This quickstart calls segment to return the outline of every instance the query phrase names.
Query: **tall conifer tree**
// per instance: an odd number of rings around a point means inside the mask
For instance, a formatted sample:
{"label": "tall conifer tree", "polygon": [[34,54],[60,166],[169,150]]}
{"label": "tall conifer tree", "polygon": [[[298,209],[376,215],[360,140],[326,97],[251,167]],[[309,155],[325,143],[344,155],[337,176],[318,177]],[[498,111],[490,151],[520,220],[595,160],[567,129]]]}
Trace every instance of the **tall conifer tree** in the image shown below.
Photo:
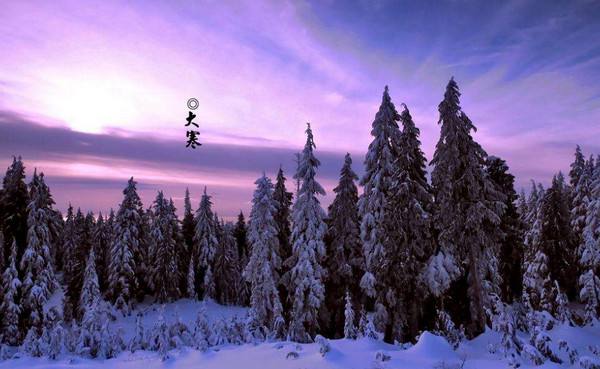
{"label": "tall conifer tree", "polygon": [[300,342],[311,342],[318,331],[318,311],[324,299],[324,291],[323,280],[324,272],[321,263],[325,255],[325,246],[323,240],[326,232],[325,215],[324,211],[321,207],[317,195],[324,195],[325,191],[315,179],[317,169],[320,165],[320,161],[314,156],[313,150],[315,146],[311,127],[307,124],[307,139],[295,178],[301,179],[301,186],[293,208],[292,253],[288,264],[293,266],[286,276],[288,292],[293,302],[289,332],[291,339]]}
{"label": "tall conifer tree", "polygon": [[13,239],[8,265],[3,272],[0,282],[2,300],[0,302],[0,336],[5,344],[18,345],[20,341],[21,335],[18,322],[22,309],[19,299],[19,295],[21,287],[21,282],[18,276],[16,265],[16,243]]}
{"label": "tall conifer tree", "polygon": [[502,233],[502,237],[499,260],[499,270],[502,278],[501,291],[501,296],[504,301],[511,303],[515,300],[521,297],[522,287],[522,266],[524,253],[523,244],[523,226],[519,217],[516,201],[517,201],[517,195],[514,189],[514,176],[509,173],[509,169],[505,161],[497,157],[489,156],[486,162],[486,169],[490,178],[504,196],[504,212],[501,218],[500,229]]}
{"label": "tall conifer tree", "polygon": [[364,192],[359,201],[359,211],[362,218],[361,223],[361,237],[365,259],[366,271],[361,280],[361,287],[369,297],[376,298],[376,280],[374,268],[382,264],[385,250],[391,248],[390,240],[387,236],[386,221],[390,216],[388,204],[392,195],[392,176],[396,159],[398,141],[400,134],[397,122],[400,117],[389,95],[388,87],[386,86],[383,95],[381,104],[373,122],[371,133],[373,140],[370,144],[364,163],[365,173],[360,182],[364,187]]}
{"label": "tall conifer tree", "polygon": [[352,160],[349,153],[347,153],[340,174],[339,184],[333,190],[336,195],[334,200],[328,209],[328,228],[326,240],[327,248],[326,266],[328,274],[326,280],[325,287],[326,293],[325,304],[327,311],[327,320],[321,328],[327,332],[329,336],[338,338],[343,337],[346,323],[345,295],[349,294],[347,301],[359,301],[362,294],[359,284],[360,278],[364,272],[364,262],[360,240],[360,227],[357,203],[358,199],[358,192],[355,182],[358,178],[352,167]]}
{"label": "tall conifer tree", "polygon": [[576,252],[576,247],[570,223],[569,192],[565,184],[563,175],[559,172],[552,180],[552,185],[545,193],[542,202],[541,217],[540,249],[545,253],[548,258],[548,266],[551,279],[557,281],[561,289],[565,290],[570,299],[574,299],[576,292],[578,270]]}
{"label": "tall conifer tree", "polygon": [[431,220],[433,209],[433,198],[426,177],[426,159],[420,147],[419,132],[405,104],[400,117],[402,128],[392,175],[391,196],[387,204],[386,230],[390,241],[389,246],[384,253],[384,262],[375,267],[377,284],[376,315],[377,321],[384,324],[384,337],[386,341],[392,343],[396,340],[405,342],[414,340],[420,331],[431,327],[423,317],[426,295],[421,276],[428,260],[433,252],[433,241]]}
{"label": "tall conifer tree", "polygon": [[174,206],[165,198],[162,191],[159,191],[152,208],[153,215],[150,234],[152,242],[153,257],[151,263],[150,274],[151,272],[150,280],[157,300],[162,303],[175,300],[180,296],[179,284],[181,280],[177,253],[180,246],[181,238],[180,231],[177,226]]}
{"label": "tall conifer tree", "polygon": [[500,223],[502,196],[495,188],[484,169],[487,154],[473,138],[470,132],[475,130],[475,126],[461,108],[459,99],[460,95],[458,86],[452,78],[447,86],[443,101],[439,105],[441,132],[431,164],[435,167],[432,172],[432,184],[436,201],[435,226],[438,232],[438,243],[439,251],[454,258],[455,264],[447,274],[455,276],[453,284],[445,295],[446,306],[455,320],[466,325],[468,336],[473,337],[484,331],[486,320],[485,307],[489,306],[491,295],[499,292],[499,282],[497,278],[497,258],[500,236],[497,228]]}
{"label": "tall conifer tree", "polygon": [[27,327],[34,326],[41,329],[43,321],[43,307],[56,286],[56,282],[50,250],[50,225],[53,214],[52,206],[54,202],[45,183],[43,172],[38,176],[35,171],[30,186],[30,202],[28,206],[28,222],[27,245],[20,264],[23,275],[22,292],[22,305]]}
{"label": "tall conifer tree", "polygon": [[136,189],[136,182],[131,178],[123,192],[124,198],[115,217],[114,224],[114,238],[111,250],[110,270],[109,281],[109,295],[116,308],[120,310],[124,313],[129,313],[138,287],[138,279],[136,276],[136,263],[135,256],[136,252],[140,246],[140,240],[143,230],[142,226],[143,218],[142,220],[143,213],[142,204]]}
{"label": "tall conifer tree", "polygon": [[[282,168],[280,166],[273,192],[273,197],[276,204],[276,210],[274,215],[277,229],[277,234],[279,245],[277,249],[280,258],[282,262],[277,271],[279,275],[283,275],[288,272],[291,266],[286,265],[285,261],[288,260],[292,253],[292,247],[290,243],[291,227],[291,221],[290,216],[293,194],[287,191],[285,183],[286,179]],[[284,310],[287,315],[291,309],[291,302],[288,297],[287,290],[283,284],[279,284],[278,288]]]}
{"label": "tall conifer tree", "polygon": [[17,248],[17,266],[27,245],[28,220],[27,207],[30,201],[26,183],[25,182],[25,169],[21,157],[13,157],[13,161],[11,165],[7,170],[3,182],[3,187],[0,200],[0,227],[4,234],[5,243],[4,248],[4,259],[2,265],[7,265],[10,254],[11,240],[15,239]]}
{"label": "tall conifer tree", "polygon": [[251,285],[250,305],[252,310],[253,324],[259,327],[263,327],[269,330],[277,330],[283,323],[282,306],[277,288],[279,280],[278,269],[281,263],[278,251],[278,231],[275,216],[277,209],[277,204],[273,197],[273,186],[270,179],[264,175],[255,181],[257,187],[254,193],[249,223],[248,239],[251,247],[251,253],[249,261],[244,271],[244,277]]}
{"label": "tall conifer tree", "polygon": [[199,298],[210,297],[215,298],[215,284],[213,272],[213,263],[218,241],[216,231],[216,225],[214,219],[214,215],[211,208],[212,204],[210,197],[206,192],[206,186],[205,188],[195,218],[196,225],[194,239],[194,249],[192,255],[194,261],[195,287],[196,293]]}

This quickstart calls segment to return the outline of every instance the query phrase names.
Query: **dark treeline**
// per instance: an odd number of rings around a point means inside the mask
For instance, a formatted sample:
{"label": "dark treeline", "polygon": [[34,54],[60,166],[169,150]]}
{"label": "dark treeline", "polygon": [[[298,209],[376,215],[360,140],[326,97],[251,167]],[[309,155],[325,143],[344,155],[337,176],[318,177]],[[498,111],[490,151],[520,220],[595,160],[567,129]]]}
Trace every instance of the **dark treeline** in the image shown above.
{"label": "dark treeline", "polygon": [[[414,342],[424,330],[436,331],[455,344],[465,337],[476,337],[489,325],[503,334],[502,347],[511,360],[522,354],[534,361],[559,360],[550,349],[544,332],[556,322],[582,325],[600,317],[600,159],[585,158],[578,146],[568,179],[558,172],[547,189],[534,182],[528,195],[515,193],[513,177],[504,159],[489,155],[471,136],[476,127],[460,106],[458,85],[451,78],[438,109],[441,132],[431,163],[431,182],[427,178],[427,164],[419,138],[420,132],[405,104],[399,114],[386,88],[371,130],[373,138],[364,161],[365,173],[360,179],[353,170],[349,153],[342,164],[334,201],[325,212],[317,198],[326,192],[317,181],[318,161],[310,125],[291,186],[280,168],[274,183],[264,175],[257,179],[248,222],[241,212],[236,223],[226,223],[217,216],[206,188],[195,212],[187,190],[183,219],[178,219],[173,201],[160,192],[149,208],[143,208],[133,177],[127,184],[117,211],[106,214],[85,213],[70,206],[65,216],[53,208],[54,202],[42,175],[35,172],[28,186],[25,182],[25,168],[20,158],[15,158],[6,173],[0,194],[1,340],[8,345],[30,344],[62,324],[78,326],[80,345],[89,345],[88,332],[103,329],[99,312],[108,309],[126,314],[148,295],[161,304],[182,298],[213,299],[221,304],[251,306],[244,328],[253,338],[287,338],[300,342],[312,342],[317,335],[352,338],[376,329],[386,342]],[[44,312],[44,304],[60,285],[64,291],[64,310]],[[517,337],[517,329],[531,333],[528,342]]]}

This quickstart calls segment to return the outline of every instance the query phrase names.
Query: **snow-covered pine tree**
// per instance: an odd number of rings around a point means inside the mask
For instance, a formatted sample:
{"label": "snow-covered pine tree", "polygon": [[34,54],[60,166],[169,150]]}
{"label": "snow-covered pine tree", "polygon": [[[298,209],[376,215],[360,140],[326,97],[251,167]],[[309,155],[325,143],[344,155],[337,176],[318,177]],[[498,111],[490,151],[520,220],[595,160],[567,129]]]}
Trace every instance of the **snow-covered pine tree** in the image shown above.
{"label": "snow-covered pine tree", "polygon": [[566,294],[561,290],[559,285],[557,281],[554,281],[555,300],[554,304],[555,308],[554,315],[556,319],[560,322],[565,323],[572,325],[572,314],[570,309],[567,304],[568,304],[568,300]]}
{"label": "snow-covered pine tree", "polygon": [[529,313],[542,310],[551,309],[553,302],[551,298],[552,292],[552,282],[550,278],[548,267],[548,258],[540,246],[542,223],[542,204],[544,197],[545,191],[541,185],[532,181],[532,186],[527,203],[528,212],[522,216],[525,227],[524,243],[525,247],[523,266],[523,300]]}
{"label": "snow-covered pine tree", "polygon": [[[570,206],[572,231],[575,245],[579,246],[582,242],[583,233],[583,229],[585,221],[586,203],[589,199],[589,189],[590,173],[587,169],[588,164],[585,160],[579,144],[576,148],[574,161],[571,165],[571,169],[569,173],[570,181]],[[591,169],[593,172],[593,163]],[[593,161],[593,157],[589,158]]]}
{"label": "snow-covered pine tree", "polygon": [[146,334],[142,319],[142,313],[138,312],[136,316],[136,325],[134,335],[130,341],[128,345],[129,349],[132,353],[138,350],[142,350],[146,349],[148,345],[147,340]]}
{"label": "snow-covered pine tree", "polygon": [[176,221],[176,216],[174,207],[164,196],[162,191],[159,191],[152,207],[152,222],[150,230],[151,240],[151,247],[153,251],[153,257],[151,261],[150,276],[150,284],[153,288],[158,302],[162,303],[175,300],[180,296],[179,286],[180,280],[178,250],[181,246],[181,239]]}
{"label": "snow-covered pine tree", "polygon": [[318,312],[324,299],[324,291],[323,280],[324,272],[321,263],[325,255],[324,237],[326,232],[325,214],[316,195],[325,195],[325,191],[315,178],[317,169],[320,165],[320,161],[315,157],[313,150],[315,146],[311,126],[307,123],[307,139],[295,178],[301,179],[301,186],[295,201],[292,214],[293,226],[291,238],[292,242],[293,252],[287,264],[292,266],[285,279],[288,292],[293,302],[288,334],[292,340],[300,342],[311,342],[318,329]]}
{"label": "snow-covered pine tree", "polygon": [[62,326],[61,322],[57,322],[48,328],[49,335],[49,339],[47,343],[46,350],[46,355],[52,360],[56,360],[64,352],[65,348],[64,339],[65,341],[65,332]]}
{"label": "snow-covered pine tree", "polygon": [[581,149],[577,144],[574,156],[575,157],[573,163],[571,163],[570,168],[571,168],[569,173],[571,189],[575,189],[577,186],[583,173],[585,166],[585,159]]}
{"label": "snow-covered pine tree", "polygon": [[[520,200],[520,218],[524,228],[524,248],[523,271],[523,293],[522,300],[524,303],[526,310],[538,309],[541,294],[538,289],[537,282],[540,278],[537,273],[538,267],[530,268],[531,264],[535,261],[537,252],[539,248],[539,238],[541,227],[541,201],[543,197],[544,190],[542,186],[532,181],[529,196],[524,200]],[[521,197],[525,198],[524,192]]]}
{"label": "snow-covered pine tree", "polygon": [[[585,304],[585,319],[587,323],[600,318],[600,165],[593,165],[591,158],[586,166],[586,173],[582,176],[589,176],[589,198],[586,202],[586,215],[583,230],[583,236],[582,243],[579,248],[579,264],[581,271],[579,278],[579,284],[580,288],[579,295],[580,300]],[[578,183],[583,184],[583,179]],[[589,169],[593,167],[593,171]]]}
{"label": "snow-covered pine tree", "polygon": [[56,286],[56,282],[50,252],[50,224],[52,217],[52,206],[54,202],[45,183],[43,173],[38,176],[35,170],[30,186],[30,202],[28,206],[28,221],[27,246],[20,263],[20,269],[24,276],[21,288],[22,300],[22,314],[26,317],[25,324],[26,329],[32,326],[37,327],[41,332],[43,320],[43,306]]}
{"label": "snow-covered pine tree", "polygon": [[104,320],[107,319],[104,311],[105,305],[101,298],[98,279],[95,264],[95,254],[93,248],[89,253],[86,263],[80,300],[80,307],[82,316],[76,350],[79,354],[94,357],[98,356],[101,352],[102,340],[103,342],[102,331]]}
{"label": "snow-covered pine tree", "polygon": [[273,197],[273,186],[270,179],[263,175],[254,182],[257,186],[253,197],[248,230],[248,237],[251,253],[249,261],[244,272],[244,277],[251,285],[251,291],[250,304],[256,324],[269,330],[273,331],[282,324],[282,306],[277,287],[279,280],[277,270],[281,262],[279,258],[278,249],[277,225],[274,216],[277,204]]}
{"label": "snow-covered pine tree", "polygon": [[[249,261],[250,253],[247,237],[247,228],[243,212],[241,210],[232,232],[235,239],[238,252],[238,258],[240,271],[240,275],[242,275]],[[244,306],[248,306],[250,302],[250,284],[242,277],[238,286],[237,297],[237,304]]]}
{"label": "snow-covered pine tree", "polygon": [[397,122],[400,117],[389,95],[388,87],[385,86],[381,104],[372,124],[371,134],[374,138],[370,144],[364,161],[365,173],[360,182],[364,187],[364,192],[358,203],[361,219],[361,236],[366,271],[361,280],[361,287],[367,295],[373,298],[376,296],[376,280],[374,268],[382,264],[384,251],[390,247],[386,227],[386,219],[390,217],[388,203],[392,195],[392,175],[396,158],[397,148],[400,132]]}
{"label": "snow-covered pine tree", "polygon": [[[76,215],[70,219],[68,212],[65,228],[65,254],[68,258],[65,265],[64,279],[66,284],[65,295],[65,320],[75,319],[79,320],[82,316],[82,311],[79,305],[86,263],[92,245],[93,215],[84,216],[80,209],[78,209]],[[68,211],[72,214],[72,208]]]}
{"label": "snow-covered pine tree", "polygon": [[187,187],[186,190],[184,200],[184,215],[181,224],[181,231],[183,239],[183,242],[179,248],[178,252],[179,270],[183,272],[179,287],[181,292],[183,293],[187,291],[187,271],[189,267],[189,263],[192,249],[193,249],[193,241],[195,230],[195,224],[189,189]]}
{"label": "snow-covered pine tree", "polygon": [[357,205],[358,199],[358,192],[355,182],[359,178],[352,169],[352,160],[349,153],[347,153],[340,174],[339,184],[333,190],[336,196],[328,209],[326,244],[327,248],[325,266],[328,273],[325,283],[325,304],[327,321],[321,323],[321,332],[332,338],[345,337],[346,321],[344,304],[345,294],[349,294],[348,298],[356,303],[353,308],[358,307],[362,296],[359,283],[360,279],[364,272],[364,261],[360,239],[360,224]]}
{"label": "snow-covered pine tree", "polygon": [[[495,187],[485,170],[484,166],[487,154],[471,135],[476,128],[460,106],[460,94],[458,86],[453,78],[448,83],[443,101],[439,105],[441,132],[431,164],[434,168],[432,172],[432,183],[436,204],[434,223],[438,233],[438,246],[443,255],[451,255],[455,260],[460,273],[456,281],[445,294],[446,307],[457,323],[465,324],[469,336],[473,337],[484,331],[486,321],[485,308],[489,303],[490,295],[499,291],[497,260],[500,236],[498,228],[503,207],[501,194]],[[453,269],[448,275],[455,274]]]}
{"label": "snow-covered pine tree", "polygon": [[108,271],[110,256],[110,249],[111,241],[107,223],[105,221],[102,213],[100,213],[92,233],[92,249],[94,250],[96,257],[96,269],[98,276],[100,290],[102,293],[106,292],[108,285]]}
{"label": "snow-covered pine tree", "polygon": [[521,297],[523,284],[522,277],[523,273],[522,268],[522,263],[524,251],[523,240],[523,227],[519,215],[516,202],[518,198],[516,191],[514,189],[514,176],[509,173],[509,169],[505,161],[500,158],[493,156],[489,156],[486,161],[486,170],[490,178],[497,187],[500,192],[504,194],[504,212],[501,218],[500,229],[503,234],[500,250],[499,261],[499,271],[502,279],[501,290],[501,294],[502,300],[511,303]]}
{"label": "snow-covered pine tree", "polygon": [[509,361],[509,364],[514,367],[519,367],[519,365],[512,365],[518,363],[518,358],[523,348],[523,343],[517,335],[517,331],[514,313],[510,307],[501,302],[499,298],[494,298],[494,307],[489,309],[490,313],[490,318],[492,322],[492,329],[500,333],[501,335],[501,340],[500,347],[503,354]]}
{"label": "snow-covered pine tree", "polygon": [[[292,253],[292,247],[290,243],[291,229],[291,216],[290,218],[292,204],[293,194],[288,192],[285,184],[286,180],[282,167],[280,165],[275,184],[273,194],[273,198],[276,204],[276,212],[273,214],[277,229],[277,236],[279,241],[279,245],[277,251],[282,264],[276,269],[278,275],[282,276],[290,270],[291,266],[284,262],[289,259]],[[283,283],[279,283],[278,288],[279,294],[284,311],[284,317],[289,320],[289,313],[291,309],[291,304],[286,287]]]}
{"label": "snow-covered pine tree", "polygon": [[238,257],[241,263],[241,265],[244,269],[248,261],[250,256],[250,252],[248,244],[247,235],[247,229],[244,215],[242,211],[240,211],[234,229],[233,234],[235,238],[238,251]]}
{"label": "snow-covered pine tree", "polygon": [[559,172],[558,175],[553,176],[552,185],[545,193],[542,201],[541,216],[540,249],[548,256],[548,268],[551,280],[556,280],[565,290],[570,299],[575,298],[578,272],[576,249],[570,224],[569,193],[564,181],[563,175]]}
{"label": "snow-covered pine tree", "polygon": [[101,296],[99,287],[98,276],[96,270],[96,258],[94,250],[92,249],[89,254],[86,264],[79,306],[81,307],[82,315],[84,315],[90,311],[96,309],[101,300]]}
{"label": "snow-covered pine tree", "polygon": [[216,301],[224,305],[236,304],[238,298],[237,293],[239,292],[242,281],[239,273],[241,269],[239,265],[237,245],[233,232],[233,226],[230,224],[221,224],[221,238],[216,251],[214,261],[214,271],[216,290]]}
{"label": "snow-covered pine tree", "polygon": [[421,276],[428,260],[434,252],[431,220],[433,209],[433,199],[426,175],[426,159],[420,147],[419,132],[405,104],[400,119],[403,128],[396,148],[396,159],[393,165],[391,193],[386,205],[388,215],[384,221],[388,242],[381,258],[382,264],[372,265],[371,270],[375,274],[376,306],[376,323],[380,325],[384,333],[384,341],[391,343],[396,341],[406,342],[415,340],[419,332],[432,326],[424,316],[426,292]]}
{"label": "snow-covered pine tree", "polygon": [[28,221],[28,216],[27,207],[30,202],[29,195],[25,181],[25,169],[21,157],[13,157],[12,164],[8,168],[4,177],[0,201],[0,228],[3,232],[6,241],[4,247],[4,259],[1,264],[3,266],[8,265],[8,261],[11,251],[11,243],[13,239],[16,241],[17,253],[16,264],[20,265],[21,257],[27,245]]}
{"label": "snow-covered pine tree", "polygon": [[202,303],[196,317],[192,334],[193,342],[193,347],[198,350],[202,351],[206,351],[210,345],[208,341],[211,334],[211,328],[209,325],[206,310],[204,303]]}
{"label": "snow-covered pine tree", "polygon": [[170,326],[170,334],[172,345],[176,348],[180,349],[184,347],[189,346],[193,343],[193,339],[192,334],[189,329],[187,325],[183,322],[179,313],[177,306],[175,306],[174,321]]}
{"label": "snow-covered pine tree", "polygon": [[63,230],[62,243],[63,252],[65,259],[63,270],[63,280],[65,285],[64,290],[64,310],[63,314],[65,322],[70,322],[75,316],[78,309],[80,288],[77,288],[82,278],[77,279],[77,273],[84,268],[79,263],[77,256],[76,258],[79,243],[75,226],[75,218],[72,205],[69,205]]}
{"label": "snow-covered pine tree", "polygon": [[115,307],[125,314],[129,314],[138,286],[138,281],[135,255],[139,255],[140,241],[143,232],[142,225],[142,204],[136,190],[136,182],[131,178],[123,192],[124,198],[120,206],[114,222],[114,239],[111,248],[111,252],[109,282],[109,295]]}
{"label": "snow-covered pine tree", "polygon": [[349,291],[346,291],[344,311],[344,318],[345,316],[344,325],[344,338],[349,339],[357,339],[357,330],[355,324],[355,315],[351,297]]}
{"label": "snow-covered pine tree", "polygon": [[171,339],[169,329],[164,317],[164,306],[162,306],[156,321],[150,335],[149,344],[149,348],[152,350],[157,351],[162,360],[164,361],[169,358],[168,352],[171,347]]}
{"label": "snow-covered pine tree", "polygon": [[1,280],[2,281],[1,290],[2,300],[0,303],[0,335],[3,339],[2,342],[11,345],[17,345],[20,341],[21,336],[18,323],[20,314],[22,310],[18,299],[21,286],[21,282],[18,276],[16,265],[16,241],[13,240],[7,268],[3,272]]}
{"label": "snow-covered pine tree", "polygon": [[215,285],[213,271],[213,262],[218,242],[216,235],[216,226],[214,222],[214,216],[211,209],[212,203],[205,187],[195,218],[194,248],[192,254],[192,259],[194,260],[195,288],[196,293],[199,298],[214,297],[215,289]]}

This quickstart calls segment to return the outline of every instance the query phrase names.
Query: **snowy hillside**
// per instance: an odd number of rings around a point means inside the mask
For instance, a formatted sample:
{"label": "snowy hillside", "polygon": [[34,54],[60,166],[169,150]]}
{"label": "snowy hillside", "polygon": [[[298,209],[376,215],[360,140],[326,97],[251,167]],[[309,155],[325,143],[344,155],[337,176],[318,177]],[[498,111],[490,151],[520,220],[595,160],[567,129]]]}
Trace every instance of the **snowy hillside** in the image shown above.
{"label": "snowy hillside", "polygon": [[[324,355],[320,352],[323,345],[273,341],[256,344],[223,344],[212,347],[204,352],[187,347],[169,350],[169,358],[164,361],[157,352],[141,350],[131,353],[128,349],[111,360],[87,359],[72,355],[64,354],[55,360],[44,358],[33,358],[21,352],[15,353],[16,358],[0,362],[0,369],[59,368],[116,368],[145,369],[174,367],[185,368],[228,369],[232,368],[257,369],[272,368],[285,369],[304,368],[343,369],[395,368],[410,369],[433,368],[507,368],[507,361],[499,351],[501,335],[489,329],[474,340],[462,342],[456,350],[443,338],[427,332],[423,333],[416,344],[403,346],[392,345],[370,338],[328,340],[329,350]],[[548,332],[552,340],[552,348],[566,364],[558,365],[549,361],[536,368],[579,367],[578,361],[600,363],[600,327],[572,327],[561,324]],[[135,331],[135,317],[139,311],[143,314],[143,324],[149,331],[157,320],[162,306],[154,304],[143,304],[129,316],[119,318],[111,325],[123,328],[125,342],[130,342]],[[178,315],[185,325],[192,328],[197,312],[204,303],[185,299],[177,302],[164,305],[164,317],[168,324],[175,324]],[[222,319],[243,318],[248,309],[240,307],[225,307],[208,300],[204,305],[210,322],[213,327]],[[571,348],[577,350],[579,359],[575,365],[569,364],[569,356],[566,351],[560,349],[560,339],[568,342]],[[523,362],[522,367],[534,367],[529,363]]]}

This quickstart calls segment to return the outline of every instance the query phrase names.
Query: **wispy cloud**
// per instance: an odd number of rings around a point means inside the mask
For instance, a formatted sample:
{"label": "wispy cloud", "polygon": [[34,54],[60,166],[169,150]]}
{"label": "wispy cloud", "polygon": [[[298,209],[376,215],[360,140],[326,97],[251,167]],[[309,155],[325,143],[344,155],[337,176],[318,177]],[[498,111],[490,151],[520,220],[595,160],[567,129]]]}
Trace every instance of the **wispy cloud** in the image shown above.
{"label": "wispy cloud", "polygon": [[[225,196],[229,204],[244,197],[247,204],[254,177],[264,169],[274,171],[281,160],[289,174],[293,169],[293,153],[301,148],[306,120],[313,122],[318,147],[324,155],[324,179],[333,184],[342,154],[351,150],[358,166],[371,139],[369,131],[384,85],[389,85],[395,104],[407,103],[421,131],[424,150],[430,158],[439,134],[437,107],[449,76],[454,75],[461,86],[463,107],[479,129],[475,135],[489,153],[505,157],[522,185],[531,177],[546,182],[554,171],[567,169],[575,144],[580,143],[586,152],[599,152],[595,139],[600,131],[600,38],[600,2],[514,0],[501,2],[448,1],[423,2],[271,1],[128,2],[60,0],[53,2],[20,1],[3,4],[0,28],[0,108],[20,114],[0,116],[0,128],[12,136],[2,142],[1,153],[23,153],[33,164],[41,163],[55,171],[55,177],[114,180],[131,175],[141,176],[146,184],[169,186],[167,178],[177,183],[176,195],[184,181],[209,183],[239,195]],[[203,146],[192,160],[181,142],[185,134],[186,99],[193,96],[200,100],[198,115]],[[23,116],[29,119],[20,126],[13,123]]]}

